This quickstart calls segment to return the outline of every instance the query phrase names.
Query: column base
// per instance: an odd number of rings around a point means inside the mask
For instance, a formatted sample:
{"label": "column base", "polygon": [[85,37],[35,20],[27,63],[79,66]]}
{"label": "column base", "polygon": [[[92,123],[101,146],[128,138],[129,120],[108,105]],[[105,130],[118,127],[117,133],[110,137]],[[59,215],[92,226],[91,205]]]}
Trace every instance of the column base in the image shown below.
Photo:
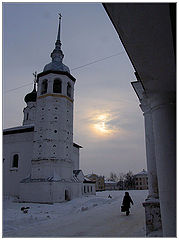
{"label": "column base", "polygon": [[149,237],[161,237],[163,236],[162,231],[162,226],[160,210],[160,203],[158,199],[151,199],[147,198],[143,204],[143,205],[145,209],[146,228],[146,236]]}

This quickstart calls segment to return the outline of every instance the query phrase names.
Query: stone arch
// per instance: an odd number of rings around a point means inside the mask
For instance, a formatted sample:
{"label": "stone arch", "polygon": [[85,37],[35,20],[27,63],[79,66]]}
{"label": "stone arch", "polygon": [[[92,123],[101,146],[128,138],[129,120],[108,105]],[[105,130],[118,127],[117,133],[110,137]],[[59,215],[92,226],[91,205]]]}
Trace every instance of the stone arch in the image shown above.
{"label": "stone arch", "polygon": [[53,92],[56,93],[62,93],[62,81],[61,80],[57,78],[58,79],[54,79],[53,86]]}

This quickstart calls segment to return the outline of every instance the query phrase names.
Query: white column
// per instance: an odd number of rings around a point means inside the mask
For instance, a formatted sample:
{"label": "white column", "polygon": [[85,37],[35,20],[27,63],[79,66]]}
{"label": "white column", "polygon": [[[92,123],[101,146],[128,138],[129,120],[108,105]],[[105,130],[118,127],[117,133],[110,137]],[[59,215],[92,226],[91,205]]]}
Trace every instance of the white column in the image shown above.
{"label": "white column", "polygon": [[144,96],[141,102],[140,106],[143,112],[145,125],[145,132],[146,152],[147,165],[148,175],[148,184],[149,192],[148,199],[154,199],[159,198],[158,191],[157,172],[156,167],[155,148],[154,138],[153,131],[153,124],[152,120],[150,104],[148,98]]}
{"label": "white column", "polygon": [[158,95],[160,94],[150,96],[150,100],[152,112],[153,125],[155,146],[156,162],[158,178],[159,191],[161,214],[162,219],[163,237],[176,237],[176,106],[175,93],[168,92],[164,95]]}
{"label": "white column", "polygon": [[146,225],[146,235],[152,237],[158,237],[162,236],[162,227],[160,211],[160,206],[158,190],[157,172],[156,165],[155,144],[154,140],[153,127],[153,122],[151,112],[150,102],[145,93],[143,93],[143,97],[142,97],[140,106],[144,114],[145,130],[146,153],[147,164],[148,178],[148,182],[149,194],[143,205],[145,207]]}

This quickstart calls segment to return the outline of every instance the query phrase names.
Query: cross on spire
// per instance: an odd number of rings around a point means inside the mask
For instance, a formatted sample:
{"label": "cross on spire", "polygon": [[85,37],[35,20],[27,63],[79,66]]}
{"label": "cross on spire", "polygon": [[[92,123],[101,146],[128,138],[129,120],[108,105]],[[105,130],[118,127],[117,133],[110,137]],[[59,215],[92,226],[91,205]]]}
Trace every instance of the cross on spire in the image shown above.
{"label": "cross on spire", "polygon": [[59,19],[63,18],[62,17],[61,13],[59,13]]}
{"label": "cross on spire", "polygon": [[36,87],[37,79],[37,73],[36,70],[33,74],[34,78],[34,87],[33,91],[36,91]]}
{"label": "cross on spire", "polygon": [[60,36],[61,24],[61,20],[62,16],[60,12],[59,15],[59,25],[58,29],[57,42],[59,42],[61,45]]}
{"label": "cross on spire", "polygon": [[37,73],[36,70],[33,74],[34,78],[34,83],[38,82],[37,81]]}
{"label": "cross on spire", "polygon": [[58,30],[57,39],[55,44],[55,48],[51,54],[52,60],[53,61],[60,61],[60,62],[62,61],[64,56],[62,51],[61,48],[60,34],[61,26],[61,20],[62,16],[60,12],[59,14],[59,23]]}
{"label": "cross on spire", "polygon": [[62,63],[64,56],[63,52],[61,48],[61,43],[60,36],[61,24],[61,20],[62,16],[61,13],[58,13],[58,21],[59,21],[58,25],[58,29],[57,38],[55,43],[55,47],[51,54],[52,62],[44,66],[44,72],[51,70],[55,70],[67,72],[70,72],[69,68]]}

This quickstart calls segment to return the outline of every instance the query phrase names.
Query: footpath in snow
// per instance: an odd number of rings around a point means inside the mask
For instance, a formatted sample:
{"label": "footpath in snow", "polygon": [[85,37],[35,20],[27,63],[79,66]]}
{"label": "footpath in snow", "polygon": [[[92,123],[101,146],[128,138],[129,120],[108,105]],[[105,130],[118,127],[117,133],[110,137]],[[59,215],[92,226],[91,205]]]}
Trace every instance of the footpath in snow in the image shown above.
{"label": "footpath in snow", "polygon": [[[145,237],[145,223],[144,208],[142,205],[147,196],[147,190],[131,190],[129,193],[133,200],[134,204],[131,209],[131,214],[128,216],[120,212],[120,208],[125,191],[111,191],[97,192],[96,196],[83,197],[69,201],[69,202],[50,204],[14,203],[11,198],[4,200],[3,207],[3,237]],[[28,213],[23,213],[21,210],[22,207],[29,207]],[[108,198],[109,193],[113,198]]]}

